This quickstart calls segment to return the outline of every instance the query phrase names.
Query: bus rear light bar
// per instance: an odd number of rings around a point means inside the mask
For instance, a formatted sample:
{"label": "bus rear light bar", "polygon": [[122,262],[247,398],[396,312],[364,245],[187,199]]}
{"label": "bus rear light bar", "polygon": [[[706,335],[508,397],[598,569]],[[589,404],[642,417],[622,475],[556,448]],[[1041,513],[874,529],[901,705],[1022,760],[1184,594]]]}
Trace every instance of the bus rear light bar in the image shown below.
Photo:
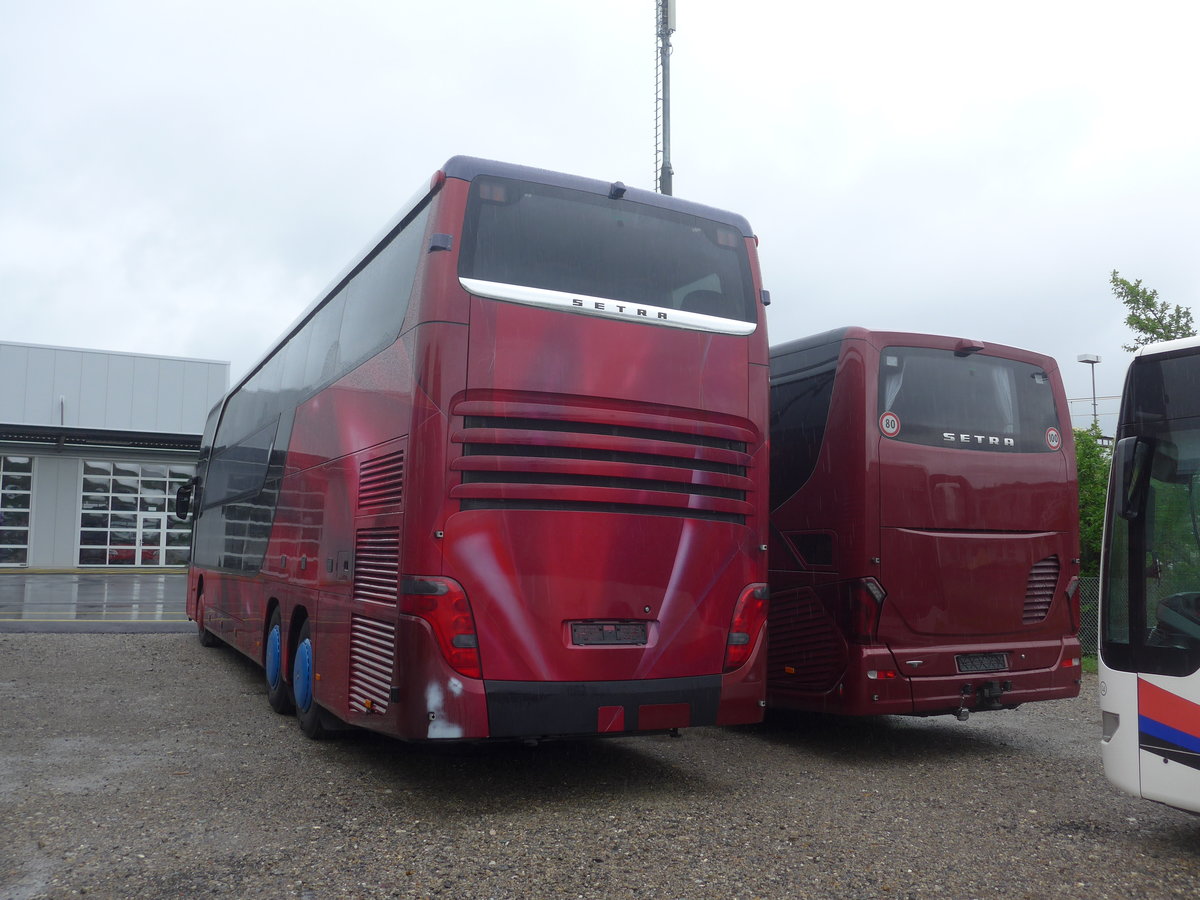
{"label": "bus rear light bar", "polygon": [[747,662],[752,654],[758,637],[765,626],[769,593],[767,584],[753,584],[746,587],[739,598],[735,607],[728,636],[723,669],[726,673],[735,670]]}
{"label": "bus rear light bar", "polygon": [[441,651],[447,662],[462,676],[478,679],[482,677],[477,634],[472,612],[465,592],[461,586],[452,579],[441,577],[403,577],[399,612],[426,620],[433,631]]}

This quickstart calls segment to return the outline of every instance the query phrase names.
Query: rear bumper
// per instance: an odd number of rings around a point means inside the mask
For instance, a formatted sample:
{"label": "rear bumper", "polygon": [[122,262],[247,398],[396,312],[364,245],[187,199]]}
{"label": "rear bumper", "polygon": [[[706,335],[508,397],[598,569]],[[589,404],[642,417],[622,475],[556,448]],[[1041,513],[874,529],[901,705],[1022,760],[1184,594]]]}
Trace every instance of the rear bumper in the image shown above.
{"label": "rear bumper", "polygon": [[722,680],[720,675],[667,679],[595,682],[533,682],[485,681],[490,738],[610,734],[662,730],[700,725],[716,725],[721,695]]}
{"label": "rear bumper", "polygon": [[[1081,671],[1077,664],[1064,667],[1064,661],[1080,659],[1080,645],[1074,637],[1063,640],[1053,664],[1031,669],[912,677],[901,674],[891,651],[883,647],[862,648],[861,655],[848,665],[843,677],[831,690],[821,693],[789,689],[786,685],[773,683],[768,690],[768,706],[857,716],[880,715],[933,715],[1014,707],[1027,702],[1073,698],[1079,694]],[[880,675],[888,672],[896,673],[893,678]]]}

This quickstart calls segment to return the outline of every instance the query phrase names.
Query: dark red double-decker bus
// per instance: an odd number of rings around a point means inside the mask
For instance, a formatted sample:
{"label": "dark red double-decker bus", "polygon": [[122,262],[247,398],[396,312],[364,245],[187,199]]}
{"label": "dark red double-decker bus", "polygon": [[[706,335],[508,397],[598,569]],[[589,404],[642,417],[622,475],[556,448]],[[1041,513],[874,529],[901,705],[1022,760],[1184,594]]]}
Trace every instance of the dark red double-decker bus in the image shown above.
{"label": "dark red double-decker bus", "polygon": [[1072,697],[1079,691],[1077,482],[1069,414],[1056,363],[1049,357],[1009,347],[947,337],[846,328],[777,346],[771,350],[771,522],[768,705],[853,715],[957,713],[963,719],[973,710],[1009,708],[1028,701]]}
{"label": "dark red double-decker bus", "polygon": [[188,607],[203,640],[222,639],[264,666],[270,703],[279,711],[294,709],[310,737],[341,721],[405,739],[477,739],[645,732],[760,720],[765,680],[767,343],[754,236],[741,216],[611,183],[456,156],[334,282],[211,414],[190,504],[195,513]]}

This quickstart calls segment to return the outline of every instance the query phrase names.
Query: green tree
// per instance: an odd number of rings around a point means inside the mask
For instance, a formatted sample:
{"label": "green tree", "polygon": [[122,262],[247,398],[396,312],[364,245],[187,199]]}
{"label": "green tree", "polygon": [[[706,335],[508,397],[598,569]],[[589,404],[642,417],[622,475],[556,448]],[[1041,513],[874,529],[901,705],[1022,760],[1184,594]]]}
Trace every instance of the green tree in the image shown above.
{"label": "green tree", "polygon": [[1087,576],[1098,576],[1107,489],[1111,457],[1110,449],[1102,444],[1102,435],[1098,424],[1094,423],[1086,429],[1074,428],[1079,494],[1081,561],[1081,574]]}
{"label": "green tree", "polygon": [[1197,335],[1190,309],[1158,300],[1158,291],[1144,288],[1140,279],[1132,282],[1120,277],[1119,272],[1114,269],[1111,274],[1110,281],[1112,292],[1129,311],[1124,321],[1135,333],[1133,345],[1124,345],[1123,350],[1134,351],[1147,344]]}

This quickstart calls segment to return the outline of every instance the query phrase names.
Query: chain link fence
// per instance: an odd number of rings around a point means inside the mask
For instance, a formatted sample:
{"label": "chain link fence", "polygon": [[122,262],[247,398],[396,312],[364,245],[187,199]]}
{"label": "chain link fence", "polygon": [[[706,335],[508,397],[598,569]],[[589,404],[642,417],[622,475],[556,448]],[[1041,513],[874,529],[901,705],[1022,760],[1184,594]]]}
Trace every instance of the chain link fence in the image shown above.
{"label": "chain link fence", "polygon": [[1093,656],[1097,654],[1098,641],[1099,609],[1099,577],[1080,577],[1080,629],[1078,634],[1084,656]]}

